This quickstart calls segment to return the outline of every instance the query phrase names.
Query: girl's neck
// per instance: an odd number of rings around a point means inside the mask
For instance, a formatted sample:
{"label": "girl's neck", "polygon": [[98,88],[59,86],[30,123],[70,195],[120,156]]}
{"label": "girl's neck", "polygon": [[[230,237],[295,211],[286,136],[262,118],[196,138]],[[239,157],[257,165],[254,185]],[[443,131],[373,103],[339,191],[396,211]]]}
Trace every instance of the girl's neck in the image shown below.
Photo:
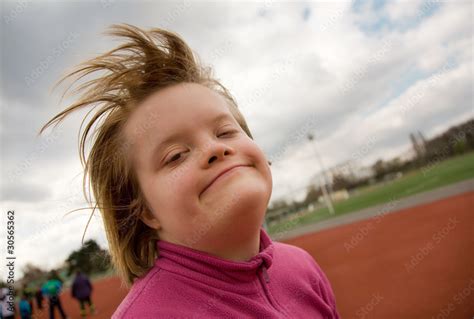
{"label": "girl's neck", "polygon": [[206,240],[201,240],[192,244],[184,242],[176,242],[172,240],[170,242],[204,252],[223,259],[234,261],[247,261],[259,253],[260,249],[260,228],[247,232],[244,237],[240,232],[240,234],[233,234],[236,236],[232,236],[231,232],[227,232],[218,238],[206,238]]}

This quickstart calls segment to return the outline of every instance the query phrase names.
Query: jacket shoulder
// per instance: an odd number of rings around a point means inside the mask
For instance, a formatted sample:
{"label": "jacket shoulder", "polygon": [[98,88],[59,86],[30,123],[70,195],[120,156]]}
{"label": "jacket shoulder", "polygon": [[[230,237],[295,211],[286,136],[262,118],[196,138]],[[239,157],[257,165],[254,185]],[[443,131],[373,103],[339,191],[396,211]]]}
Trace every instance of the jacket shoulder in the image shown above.
{"label": "jacket shoulder", "polygon": [[312,286],[312,288],[333,310],[335,318],[338,318],[335,301],[335,296],[328,278],[314,258],[305,250],[296,246],[278,242],[274,242],[275,248],[275,262],[277,262],[279,267],[283,266],[284,274],[292,273],[298,275],[291,277],[293,280],[298,279],[308,283]]}
{"label": "jacket shoulder", "polygon": [[127,295],[121,303],[113,315],[111,319],[121,319],[138,318],[143,319],[164,317],[169,318],[173,318],[181,312],[186,310],[186,308],[176,308],[177,303],[185,303],[182,295],[186,288],[176,275],[170,272],[162,269],[155,265],[146,275],[135,282]]}
{"label": "jacket shoulder", "polygon": [[139,312],[143,311],[146,306],[151,304],[148,300],[149,297],[146,292],[153,288],[154,283],[160,280],[160,269],[154,266],[144,277],[136,280],[133,284],[130,290],[126,296],[122,301],[112,316],[112,319],[133,318],[137,318],[140,316]]}
{"label": "jacket shoulder", "polygon": [[328,281],[323,271],[320,266],[314,258],[305,250],[299,247],[292,245],[284,243],[278,242],[274,242],[275,248],[275,258],[277,258],[279,264],[286,264],[287,268],[291,266],[294,270],[301,270],[303,274],[310,272],[313,276],[316,272],[316,276],[319,280]]}
{"label": "jacket shoulder", "polygon": [[305,250],[299,247],[292,245],[280,242],[274,242],[275,250],[274,257],[278,263],[282,263],[291,265],[291,267],[303,268],[308,269],[320,268],[312,256]]}

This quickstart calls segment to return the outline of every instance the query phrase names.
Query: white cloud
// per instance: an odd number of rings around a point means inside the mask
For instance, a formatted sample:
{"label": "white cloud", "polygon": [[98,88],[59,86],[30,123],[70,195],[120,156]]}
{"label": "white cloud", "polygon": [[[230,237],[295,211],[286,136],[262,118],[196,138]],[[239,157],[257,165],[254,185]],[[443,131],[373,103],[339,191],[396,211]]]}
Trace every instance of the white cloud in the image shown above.
{"label": "white cloud", "polygon": [[[388,1],[384,9],[387,13],[391,21],[397,23],[401,23],[406,20],[416,18],[420,16],[423,12],[425,7],[428,8],[432,6],[423,6],[424,3],[428,3],[424,0],[414,0],[410,1],[402,0],[391,0],[393,1]],[[434,6],[434,0],[433,3]]]}

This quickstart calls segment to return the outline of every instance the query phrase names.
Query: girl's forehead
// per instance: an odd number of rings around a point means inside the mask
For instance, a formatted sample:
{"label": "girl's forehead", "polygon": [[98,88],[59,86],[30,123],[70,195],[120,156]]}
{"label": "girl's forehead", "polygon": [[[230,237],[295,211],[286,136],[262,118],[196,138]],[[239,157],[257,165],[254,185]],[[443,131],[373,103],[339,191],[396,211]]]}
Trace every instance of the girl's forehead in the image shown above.
{"label": "girl's forehead", "polygon": [[[175,90],[167,92],[169,96],[158,95],[152,100],[147,101],[137,107],[136,112],[132,113],[125,128],[125,136],[128,143],[132,144],[132,157],[138,156],[142,158],[149,157],[150,153],[156,153],[155,150],[159,150],[164,148],[170,143],[204,128],[217,126],[224,122],[226,122],[238,125],[238,121],[235,118],[226,100],[219,94],[207,88],[200,86],[195,86],[192,88],[184,88],[185,94],[180,96],[179,94],[181,88],[174,88]],[[161,100],[160,97],[166,97]]]}
{"label": "girl's forehead", "polygon": [[135,109],[130,116],[125,127],[126,135],[131,138],[139,134],[155,128],[165,133],[181,127],[185,128],[189,126],[202,126],[208,123],[225,118],[234,119],[227,102],[221,95],[208,88],[198,84],[191,84],[187,83],[167,88],[152,95],[148,99],[137,105]]}
{"label": "girl's forehead", "polygon": [[166,118],[167,120],[191,117],[197,114],[205,116],[207,114],[212,115],[213,112],[218,112],[222,111],[229,112],[226,100],[218,93],[200,84],[188,83],[181,84],[166,88],[154,93],[145,100],[138,104],[133,112],[132,116],[145,120],[151,116]]}

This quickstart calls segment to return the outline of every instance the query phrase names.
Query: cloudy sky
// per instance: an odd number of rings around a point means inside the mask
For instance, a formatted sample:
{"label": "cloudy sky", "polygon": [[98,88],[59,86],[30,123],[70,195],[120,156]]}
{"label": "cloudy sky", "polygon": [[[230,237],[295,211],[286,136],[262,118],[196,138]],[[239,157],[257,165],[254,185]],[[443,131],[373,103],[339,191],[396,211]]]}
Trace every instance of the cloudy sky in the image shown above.
{"label": "cloudy sky", "polygon": [[[272,161],[274,185],[272,200],[290,194],[300,198],[311,179],[320,169],[315,156],[315,145],[308,142],[307,133],[313,133],[324,164],[329,168],[352,158],[360,165],[369,164],[379,158],[388,159],[410,149],[408,133],[419,130],[428,138],[453,125],[473,117],[473,5],[471,1],[408,1],[260,2],[236,1],[227,4],[207,1],[141,2],[107,0],[99,1],[26,1],[2,1],[0,124],[1,152],[1,186],[2,227],[0,233],[5,239],[6,211],[15,210],[17,278],[23,265],[32,262],[43,267],[55,267],[74,249],[79,248],[82,234],[90,212],[86,210],[64,215],[70,210],[85,207],[81,188],[82,176],[77,147],[77,135],[82,113],[69,118],[60,126],[41,137],[36,136],[40,127],[67,104],[68,100],[59,102],[61,91],[51,91],[52,87],[64,72],[78,63],[113,47],[118,43],[100,34],[111,24],[125,22],[145,28],[154,27],[168,28],[180,34],[206,64],[212,65],[216,75],[230,90],[236,98],[257,142]],[[105,248],[106,244],[100,217],[95,216],[85,238],[94,238]]]}

